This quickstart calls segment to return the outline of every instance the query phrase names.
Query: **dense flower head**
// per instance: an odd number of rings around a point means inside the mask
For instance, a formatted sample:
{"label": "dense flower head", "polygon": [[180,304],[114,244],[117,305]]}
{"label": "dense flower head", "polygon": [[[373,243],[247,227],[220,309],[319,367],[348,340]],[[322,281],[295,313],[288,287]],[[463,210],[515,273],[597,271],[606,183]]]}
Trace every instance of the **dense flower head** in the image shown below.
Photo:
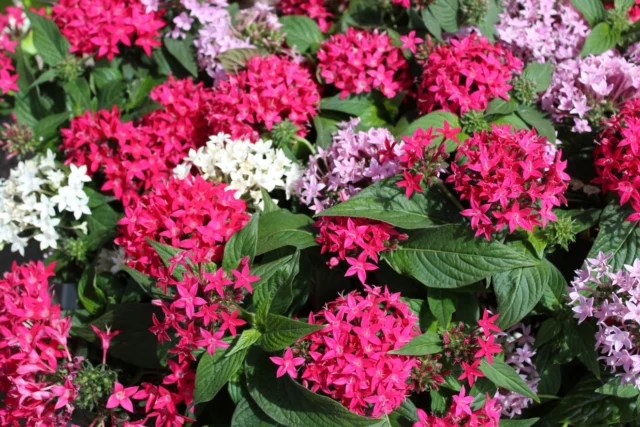
{"label": "dense flower head", "polygon": [[105,56],[111,61],[120,51],[120,45],[130,46],[134,45],[141,47],[149,57],[153,47],[161,46],[159,30],[165,26],[162,16],[162,11],[148,11],[140,0],[62,0],[52,8],[52,16],[62,33],[71,43],[70,52],[75,53],[79,56],[96,54],[97,59]]}
{"label": "dense flower head", "polygon": [[[505,362],[515,370],[523,379],[534,393],[537,393],[538,383],[541,378],[532,359],[536,354],[536,350],[534,349],[535,339],[531,332],[531,326],[526,326],[521,323],[515,325],[503,333],[498,334],[498,342],[502,345],[505,356]],[[502,415],[512,418],[522,414],[522,410],[527,408],[534,400],[517,393],[500,388],[494,397],[502,409]]]}
{"label": "dense flower head", "polygon": [[413,424],[413,427],[449,427],[453,426],[464,427],[498,427],[501,413],[501,407],[497,398],[491,399],[487,393],[485,403],[481,408],[473,409],[472,404],[475,398],[467,394],[464,385],[458,395],[454,395],[452,404],[443,417],[439,417],[433,414],[428,414],[421,409],[417,409],[417,414],[419,421]]}
{"label": "dense flower head", "polygon": [[[50,248],[56,249],[61,238],[61,229],[71,227],[71,220],[80,220],[83,215],[90,215],[89,199],[84,190],[85,183],[91,181],[87,173],[87,167],[71,165],[69,170],[56,164],[54,152],[48,150],[46,156],[40,155],[19,163],[15,168],[11,169],[8,179],[0,179],[0,248],[9,243],[12,251],[23,254],[30,239],[38,240],[41,251]],[[86,230],[86,223],[75,228]]]}
{"label": "dense flower head", "polygon": [[514,56],[510,51],[497,44],[490,43],[487,38],[472,33],[466,37],[454,38],[444,44],[433,46],[428,46],[429,52],[427,59],[423,63],[423,72],[417,95],[418,111],[422,114],[438,109],[463,114],[469,110],[486,110],[489,101],[499,97],[509,101],[508,91],[513,87],[508,83],[515,74],[519,74],[523,67],[522,61]]}
{"label": "dense flower head", "polygon": [[309,316],[309,324],[328,324],[324,328],[300,340],[294,347],[295,356],[304,358],[305,362],[300,368],[301,372],[300,378],[304,386],[315,392],[319,391],[337,400],[350,410],[358,414],[376,417],[389,413],[398,407],[411,390],[410,375],[415,363],[413,357],[389,354],[389,351],[396,350],[408,343],[415,336],[420,334],[417,317],[401,299],[399,293],[391,293],[385,288],[365,286],[364,294],[354,291],[327,304],[325,309]]}
{"label": "dense flower head", "polygon": [[168,82],[153,88],[150,97],[164,107],[146,115],[136,123],[121,121],[119,109],[115,105],[111,111],[103,110],[94,113],[88,112],[71,120],[70,128],[61,130],[64,150],[67,164],[86,165],[90,174],[94,174],[98,171],[104,174],[105,182],[101,190],[111,192],[126,205],[137,199],[141,190],[148,190],[157,182],[168,178],[173,168],[179,164],[190,150],[204,145],[209,132],[204,105],[208,102],[209,91],[200,84],[195,85],[190,79],[178,80],[171,78]]}
{"label": "dense flower head", "polygon": [[640,99],[627,101],[621,111],[605,123],[605,128],[598,138],[594,154],[596,170],[598,177],[592,181],[601,185],[604,193],[615,192],[619,195],[621,205],[630,203],[635,212],[628,219],[635,221],[640,220],[640,133]]}
{"label": "dense flower head", "polygon": [[598,129],[606,119],[620,107],[623,102],[637,97],[640,92],[640,66],[629,61],[620,55],[614,50],[610,50],[597,56],[591,55],[584,58],[568,59],[559,63],[553,75],[551,84],[541,99],[542,108],[550,113],[555,122],[573,121],[573,131],[580,133]]}
{"label": "dense flower head", "polygon": [[555,221],[556,217],[551,209],[567,202],[563,195],[567,188],[570,178],[565,172],[567,162],[561,160],[562,152],[533,130],[515,130],[509,125],[492,125],[492,130],[477,133],[463,142],[458,148],[455,160],[465,159],[462,164],[451,163],[451,174],[446,181],[454,183],[454,187],[462,199],[470,202],[470,208],[462,211],[462,215],[470,218],[472,227],[478,236],[484,234],[489,239],[492,233],[508,225],[509,232],[513,233],[517,227],[532,232],[535,225],[546,226],[547,221]]}
{"label": "dense flower head", "polygon": [[372,183],[397,174],[400,170],[399,165],[401,152],[401,144],[397,144],[392,134],[386,128],[371,128],[366,131],[358,130],[359,118],[338,124],[339,129],[333,136],[332,142],[327,149],[318,148],[318,154],[310,156],[308,165],[296,185],[296,192],[302,202],[315,212],[319,212],[334,204],[347,199]]}
{"label": "dense flower head", "polygon": [[19,158],[23,158],[28,154],[34,151],[37,144],[33,131],[29,126],[19,123],[15,114],[12,114],[10,121],[6,121],[0,129],[0,146],[6,157],[8,159],[18,156]]}
{"label": "dense flower head", "polygon": [[588,258],[585,262],[583,269],[576,271],[577,276],[569,287],[569,296],[570,304],[579,324],[590,318],[597,318],[596,348],[603,355],[599,358],[605,361],[606,365],[616,377],[620,378],[621,384],[631,384],[640,390],[640,259],[635,259],[632,265],[625,265],[623,269],[617,270],[611,266],[610,260],[613,255],[600,252],[596,258]]}
{"label": "dense flower head", "polygon": [[407,89],[412,83],[408,70],[408,64],[400,48],[394,46],[390,37],[386,34],[377,31],[357,30],[350,27],[345,34],[338,34],[331,36],[329,40],[323,43],[317,53],[319,73],[326,83],[332,84],[341,91],[339,95],[343,98],[350,94],[368,93],[375,89],[379,90],[385,97],[392,98],[399,92]]}
{"label": "dense flower head", "polygon": [[[12,91],[19,91],[17,84],[19,76],[16,71],[12,60],[7,53],[15,54],[20,37],[26,32],[26,17],[22,9],[18,7],[9,6],[4,9],[4,13],[0,13],[0,90],[3,96]],[[0,96],[0,102],[4,101]]]}
{"label": "dense flower head", "polygon": [[222,82],[214,89],[209,107],[208,118],[212,128],[211,134],[222,132],[228,134],[233,138],[245,138],[255,141],[262,132],[272,129],[275,124],[288,119],[300,128],[299,135],[306,136],[306,127],[317,112],[320,96],[317,84],[313,80],[309,70],[288,58],[271,55],[266,57],[256,56],[247,61],[246,68],[235,74],[228,74],[228,80]]}
{"label": "dense flower head", "polygon": [[173,172],[179,177],[185,177],[194,167],[206,180],[223,182],[229,184],[229,189],[236,190],[236,197],[245,199],[249,201],[250,206],[262,209],[263,203],[261,188],[269,192],[278,189],[284,189],[288,199],[293,189],[294,185],[300,174],[297,163],[288,158],[282,149],[273,147],[273,141],[260,139],[254,143],[245,139],[233,139],[228,135],[222,133],[210,137],[206,145],[196,150],[190,150],[189,155]]}
{"label": "dense flower head", "polygon": [[64,425],[71,420],[72,407],[68,404],[73,398],[74,391],[72,386],[65,387],[56,383],[54,376],[65,364],[65,359],[72,362],[67,343],[71,326],[71,319],[66,317],[61,318],[60,306],[53,303],[50,291],[49,278],[53,277],[54,263],[46,266],[41,262],[32,262],[24,265],[13,264],[11,271],[4,274],[0,281],[0,336],[0,392],[1,399],[0,410],[0,422],[4,425],[23,425],[27,426],[50,425]]}
{"label": "dense flower head", "polygon": [[166,270],[161,259],[146,240],[150,239],[176,248],[189,249],[198,262],[220,261],[224,250],[224,245],[233,234],[245,225],[249,218],[245,211],[247,203],[234,197],[234,191],[228,191],[226,184],[216,185],[197,175],[181,179],[172,177],[166,181],[160,181],[148,192],[125,208],[125,216],[120,222],[120,236],[114,241],[125,249],[128,266],[155,277],[160,277]]}
{"label": "dense flower head", "polygon": [[[277,0],[277,8],[285,15],[297,15],[306,16],[317,22],[322,32],[327,32],[330,28],[335,17],[335,12],[339,12],[348,4],[349,0],[340,0],[336,1],[328,0]],[[337,3],[337,7],[333,9],[329,3]]]}
{"label": "dense flower head", "polygon": [[579,53],[589,32],[589,25],[569,0],[503,0],[504,11],[499,16],[500,20],[496,27],[498,38],[514,50],[526,60],[530,59],[540,62],[548,62],[557,63],[567,59],[575,58]]}
{"label": "dense flower head", "polygon": [[281,31],[282,24],[280,23],[274,7],[269,4],[261,2],[256,2],[252,7],[240,10],[235,19],[235,24],[236,30],[240,35],[241,39],[248,40],[253,46],[266,49],[270,52],[284,51],[285,33]]}
{"label": "dense flower head", "polygon": [[357,276],[361,283],[365,284],[367,272],[378,269],[377,265],[379,253],[393,250],[398,242],[407,239],[407,235],[399,232],[392,226],[386,223],[365,218],[334,217],[326,216],[318,219],[313,226],[319,229],[317,240],[321,247],[321,253],[328,253],[332,255],[327,264],[331,267],[337,266],[342,259],[350,266],[344,276]]}

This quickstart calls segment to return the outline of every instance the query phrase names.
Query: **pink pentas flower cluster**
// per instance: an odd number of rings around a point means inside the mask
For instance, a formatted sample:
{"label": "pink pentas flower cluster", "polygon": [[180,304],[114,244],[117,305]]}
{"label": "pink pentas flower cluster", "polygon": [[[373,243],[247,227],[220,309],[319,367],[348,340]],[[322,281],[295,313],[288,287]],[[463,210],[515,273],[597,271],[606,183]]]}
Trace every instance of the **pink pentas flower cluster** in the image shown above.
{"label": "pink pentas flower cluster", "polygon": [[500,20],[496,26],[498,38],[524,59],[531,59],[540,62],[548,62],[557,63],[567,59],[573,59],[579,54],[590,29],[587,22],[572,4],[570,0],[507,0],[502,3],[504,11],[499,15]]}
{"label": "pink pentas flower cluster", "polygon": [[[534,347],[535,339],[531,332],[531,326],[526,326],[520,322],[503,333],[498,334],[498,341],[502,345],[505,356],[505,362],[515,370],[523,379],[534,393],[537,393],[538,385],[541,379],[533,362],[532,358],[536,355],[536,351]],[[502,409],[502,415],[512,418],[522,414],[522,410],[527,408],[533,401],[532,399],[511,391],[499,389],[494,397]]]}
{"label": "pink pentas flower cluster", "polygon": [[541,98],[541,105],[543,109],[550,113],[552,118],[558,123],[568,121],[573,123],[572,131],[580,133],[597,130],[607,118],[619,108],[623,102],[637,97],[640,92],[640,66],[626,59],[614,50],[610,50],[597,56],[591,55],[585,58],[569,59],[558,64],[553,76],[551,84]]}
{"label": "pink pentas flower cluster", "polygon": [[[10,6],[5,8],[5,13],[0,13],[0,90],[4,96],[11,91],[19,91],[17,84],[19,76],[16,71],[11,58],[7,54],[7,52],[14,54],[17,53],[15,49],[18,44],[17,38],[19,37],[25,24],[25,16],[21,8]],[[1,103],[3,98],[0,98]]]}
{"label": "pink pentas flower cluster", "polygon": [[349,266],[344,276],[357,276],[361,283],[365,283],[368,271],[377,270],[378,257],[379,253],[393,250],[399,241],[406,240],[408,236],[399,232],[392,226],[386,223],[365,218],[329,217],[320,217],[313,225],[319,229],[319,234],[315,241],[321,245],[321,253],[328,253],[333,254],[328,262],[329,267],[336,267],[343,259]]}
{"label": "pink pentas flower cluster", "polygon": [[408,69],[408,64],[401,49],[393,45],[391,38],[386,33],[379,33],[378,30],[371,31],[349,28],[345,34],[338,34],[331,36],[329,40],[323,43],[317,53],[319,73],[326,83],[333,84],[340,91],[340,97],[344,98],[350,94],[368,93],[375,89],[379,91],[388,98],[393,98],[401,91],[408,89],[412,82]]}
{"label": "pink pentas flower cluster", "polygon": [[171,78],[168,82],[153,89],[150,97],[164,108],[150,113],[137,122],[122,122],[119,111],[116,106],[110,111],[88,112],[71,120],[70,128],[61,130],[64,150],[67,164],[87,165],[88,173],[92,175],[99,171],[104,174],[105,180],[101,190],[111,192],[126,205],[138,199],[140,191],[150,189],[156,182],[169,178],[174,167],[180,164],[189,151],[204,145],[209,134],[209,127],[204,106],[208,101],[209,91],[200,84],[194,85],[191,79],[177,80]]}
{"label": "pink pentas flower cluster", "polygon": [[[335,12],[339,12],[348,4],[349,0],[339,0],[336,2],[329,0],[277,0],[277,8],[285,15],[297,15],[306,16],[317,22],[319,27],[322,32],[327,32],[330,28],[335,17]],[[333,11],[329,3],[333,3],[337,3],[336,11]]]}
{"label": "pink pentas flower cluster", "polygon": [[638,340],[640,329],[640,260],[636,259],[632,265],[625,265],[623,269],[617,270],[610,265],[612,255],[600,252],[597,257],[587,259],[582,270],[578,270],[576,277],[569,287],[569,300],[576,319],[581,323],[588,319],[595,318],[597,324],[596,347],[602,355],[600,359],[605,361],[606,365],[616,377],[620,378],[621,384],[632,384],[635,388],[640,389],[640,348]]}
{"label": "pink pentas flower cluster", "polygon": [[401,7],[409,9],[409,8],[422,9],[424,8],[433,2],[433,0],[392,0],[392,4],[394,5],[401,6]]}
{"label": "pink pentas flower cluster", "polygon": [[629,202],[636,213],[629,216],[628,220],[633,221],[640,220],[640,109],[640,99],[627,101],[618,114],[614,115],[611,120],[605,122],[605,128],[598,138],[594,154],[596,171],[598,176],[593,182],[601,185],[603,193],[614,192],[619,195],[621,206]]}
{"label": "pink pentas flower cluster", "polygon": [[212,129],[212,134],[222,132],[228,134],[233,138],[246,138],[256,141],[262,131],[271,130],[275,124],[287,119],[300,128],[299,135],[304,136],[307,132],[306,127],[317,113],[320,97],[319,90],[308,69],[288,58],[273,55],[265,57],[256,56],[247,61],[246,68],[235,74],[228,74],[228,80],[222,82],[214,89],[208,109],[208,116]]}
{"label": "pink pentas flower cluster", "polygon": [[[425,131],[421,128],[417,129],[413,135],[402,137],[404,143],[400,149],[401,153],[399,157],[403,180],[397,182],[397,186],[404,188],[406,197],[410,198],[414,192],[423,193],[422,183],[431,184],[440,177],[440,174],[446,171],[446,160],[448,156],[446,149],[446,141],[460,142],[456,136],[461,130],[460,128],[451,128],[449,123],[445,121],[442,128],[435,128],[435,135],[432,126]],[[443,137],[439,143],[433,143],[439,137]],[[387,156],[387,160],[392,160],[391,156]]]}
{"label": "pink pentas flower cluster", "polygon": [[159,30],[165,26],[162,16],[164,12],[147,12],[142,2],[138,0],[62,0],[52,8],[52,16],[62,33],[71,43],[70,52],[75,53],[79,56],[96,54],[97,58],[106,57],[111,60],[120,53],[120,44],[129,47],[133,45],[141,47],[147,55],[151,55],[152,48],[161,46]]}
{"label": "pink pentas flower cluster", "polygon": [[422,61],[423,71],[417,94],[417,103],[418,111],[423,114],[439,109],[461,114],[471,110],[484,110],[492,99],[499,98],[509,100],[508,92],[512,87],[509,81],[523,70],[523,63],[508,50],[497,44],[493,44],[486,38],[473,33],[463,38],[453,38],[443,45],[427,46],[429,53],[427,59]]}
{"label": "pink pentas flower cluster", "polygon": [[66,361],[72,361],[68,345],[69,331],[71,327],[71,318],[61,316],[60,305],[53,304],[50,289],[49,278],[54,276],[55,263],[45,267],[42,262],[32,263],[24,265],[13,264],[11,272],[6,272],[0,282],[0,371],[0,394],[1,398],[0,413],[0,424],[5,425],[23,425],[27,426],[50,425],[65,425],[70,421],[73,410],[71,403],[74,393],[73,386],[66,384],[60,385],[53,381],[54,376]]}
{"label": "pink pentas flower cluster", "polygon": [[534,226],[546,226],[547,221],[557,221],[552,209],[567,202],[563,194],[567,189],[570,178],[565,172],[567,162],[562,160],[562,152],[534,130],[516,130],[509,125],[492,125],[492,130],[476,133],[465,141],[458,147],[455,161],[462,160],[461,165],[455,162],[451,164],[452,175],[447,178],[447,182],[453,183],[462,200],[468,200],[471,206],[460,213],[470,219],[472,228],[476,231],[476,235],[485,235],[489,240],[492,233],[507,226],[512,234],[518,227],[531,232]]}
{"label": "pink pentas flower cluster", "polygon": [[[321,392],[333,398],[353,412],[366,416],[377,417],[390,413],[399,406],[412,389],[410,375],[417,362],[413,357],[389,354],[390,351],[399,349],[420,334],[417,317],[401,299],[399,293],[391,293],[385,288],[365,286],[364,294],[354,291],[327,304],[325,309],[309,316],[309,324],[327,324],[325,328],[302,339],[294,346],[293,353],[298,359],[292,358],[288,365],[295,367],[286,371],[295,378],[300,370],[300,379],[304,386],[315,392]],[[282,365],[279,360],[275,360],[276,364]]]}
{"label": "pink pentas flower cluster", "polygon": [[120,235],[115,239],[116,244],[124,248],[128,266],[149,275],[162,278],[166,276],[166,269],[161,259],[146,239],[150,239],[176,248],[187,249],[192,252],[196,262],[220,262],[224,249],[224,245],[232,235],[248,222],[249,216],[246,212],[246,202],[234,197],[235,191],[228,191],[225,184],[216,185],[205,180],[199,175],[189,176],[184,179],[173,177],[167,180],[156,183],[151,190],[125,208],[125,216],[120,222]]}
{"label": "pink pentas flower cluster", "polygon": [[413,424],[413,427],[450,427],[454,426],[463,427],[498,427],[501,414],[501,407],[496,398],[491,399],[488,393],[483,407],[473,410],[472,405],[475,398],[467,394],[464,385],[458,395],[453,395],[453,401],[447,412],[443,417],[439,417],[433,414],[428,414],[422,409],[417,409],[417,414],[419,421]]}

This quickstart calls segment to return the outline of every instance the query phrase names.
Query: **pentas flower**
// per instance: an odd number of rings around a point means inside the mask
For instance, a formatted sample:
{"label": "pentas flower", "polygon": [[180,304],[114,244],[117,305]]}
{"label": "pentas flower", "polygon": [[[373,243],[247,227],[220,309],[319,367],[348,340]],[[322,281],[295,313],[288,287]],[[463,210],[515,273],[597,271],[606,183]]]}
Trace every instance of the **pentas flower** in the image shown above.
{"label": "pentas flower", "polygon": [[111,326],[105,326],[106,331],[102,331],[94,325],[91,326],[94,332],[100,338],[103,352],[102,364],[106,364],[106,358],[108,350],[110,346],[111,340],[122,332],[118,330],[111,331]]}
{"label": "pentas flower", "polygon": [[338,34],[331,36],[329,40],[323,43],[317,53],[320,76],[328,83],[333,85],[341,91],[340,97],[344,98],[350,94],[368,93],[375,89],[379,91],[388,98],[394,98],[398,92],[405,90],[411,85],[412,81],[408,72],[408,64],[400,48],[394,46],[390,37],[384,33],[380,34],[377,30],[371,31],[348,28],[346,34]]}
{"label": "pentas flower", "polygon": [[[278,0],[276,4],[278,9],[285,15],[297,15],[306,16],[317,22],[322,32],[327,32],[330,28],[335,17],[334,12],[341,12],[348,4],[349,0],[340,0],[336,1],[328,0]],[[333,8],[330,6],[337,3],[337,7]]]}
{"label": "pentas flower", "polygon": [[246,68],[235,74],[228,75],[228,80],[222,82],[213,90],[212,99],[207,112],[211,130],[209,135],[221,132],[228,134],[233,138],[245,138],[254,141],[259,138],[260,133],[272,129],[275,124],[288,119],[300,128],[299,135],[306,136],[306,127],[317,112],[320,97],[317,84],[313,80],[310,71],[288,58],[272,55],[267,57],[255,56],[247,61]]}
{"label": "pentas flower", "polygon": [[11,121],[4,122],[2,128],[0,128],[0,147],[4,152],[7,159],[10,159],[17,156],[20,158],[24,158],[29,153],[33,152],[36,146],[36,142],[33,131],[29,126],[19,123],[14,113],[11,114]]}
{"label": "pentas flower", "polygon": [[632,265],[626,265],[620,270],[614,269],[609,262],[613,255],[600,252],[596,258],[589,258],[585,261],[583,269],[576,271],[576,277],[569,287],[569,301],[575,316],[579,324],[590,318],[597,318],[596,348],[602,355],[599,359],[605,361],[606,365],[615,376],[620,378],[621,384],[631,384],[640,390],[640,343],[638,339],[640,330],[640,259],[635,259]]}
{"label": "pentas flower", "polygon": [[409,9],[410,8],[414,8],[419,10],[424,8],[433,2],[433,0],[392,0],[392,4],[394,5],[401,6],[401,7]]}
{"label": "pentas flower", "polygon": [[466,427],[498,427],[501,413],[501,408],[500,404],[496,398],[491,399],[488,393],[483,407],[476,409],[472,409],[472,403],[475,397],[466,395],[466,390],[463,385],[458,395],[453,395],[453,401],[447,412],[443,417],[439,417],[433,414],[427,414],[423,409],[417,409],[417,414],[419,421],[413,424],[413,427],[449,427],[453,426]]}
{"label": "pentas flower", "polygon": [[[417,317],[401,299],[399,294],[391,294],[388,289],[365,286],[365,294],[354,291],[327,304],[326,308],[318,313],[309,315],[309,324],[328,324],[325,328],[306,337],[297,342],[292,352],[293,358],[287,356],[287,351],[283,360],[289,360],[286,371],[294,377],[299,371],[302,384],[314,392],[321,392],[337,400],[351,411],[362,415],[377,417],[390,413],[399,406],[411,390],[410,375],[416,363],[413,357],[389,354],[390,351],[399,349],[420,333]],[[306,361],[298,368],[298,358],[302,358]],[[274,362],[282,367],[286,363],[278,359]]]}
{"label": "pentas flower", "polygon": [[146,240],[150,239],[173,247],[192,250],[198,262],[220,261],[224,250],[224,245],[232,235],[248,222],[249,216],[246,212],[246,202],[234,198],[234,191],[228,191],[225,184],[216,185],[205,180],[200,176],[188,176],[184,179],[171,177],[168,181],[159,181],[153,189],[125,208],[125,216],[120,222],[120,234],[114,242],[124,248],[128,266],[155,277],[161,276],[166,270],[161,259]]}
{"label": "pentas flower", "polygon": [[[0,13],[0,90],[3,96],[12,91],[16,92],[20,90],[17,83],[19,76],[15,71],[15,67],[11,59],[6,53],[15,54],[18,43],[23,34],[27,31],[25,23],[26,17],[21,8],[17,7],[9,6],[5,8],[4,13]],[[0,96],[0,102],[4,101]]]}
{"label": "pentas flower", "polygon": [[591,55],[584,58],[568,59],[558,64],[553,76],[551,84],[541,98],[541,105],[543,109],[549,112],[554,120],[559,123],[568,122],[573,125],[572,131],[580,133],[597,130],[602,126],[603,122],[620,108],[624,101],[638,97],[640,86],[640,66],[627,60],[614,50],[610,50],[597,56]]}
{"label": "pentas flower", "polygon": [[94,113],[88,112],[71,120],[70,128],[62,130],[62,147],[65,151],[67,164],[86,165],[90,174],[98,172],[104,173],[105,181],[101,189],[112,193],[126,205],[138,199],[140,191],[149,189],[156,183],[166,179],[171,175],[172,169],[180,163],[189,151],[205,144],[209,129],[204,106],[208,101],[210,91],[204,88],[202,84],[194,85],[191,79],[176,80],[171,77],[167,83],[154,87],[150,98],[164,107],[143,117],[136,123],[121,121],[119,109],[115,105],[111,111],[103,110]]}
{"label": "pentas flower", "polygon": [[65,358],[71,363],[71,356],[67,342],[71,325],[71,318],[61,318],[60,306],[52,303],[49,280],[54,274],[55,262],[46,267],[42,262],[32,262],[25,265],[13,264],[11,271],[4,274],[0,281],[0,343],[0,371],[2,375],[0,381],[0,419],[4,425],[23,425],[28,426],[51,425],[65,425],[70,421],[72,409],[69,403],[73,400],[74,390],[68,393],[53,386],[64,386],[67,378],[61,373],[62,383],[57,383],[54,377],[63,371]]}
{"label": "pentas flower", "polygon": [[579,53],[589,32],[589,25],[579,12],[575,9],[570,0],[506,0],[502,2],[504,11],[499,15],[499,21],[496,27],[498,38],[526,61],[533,60],[540,62],[558,63],[564,60],[575,58]]}
{"label": "pentas flower", "polygon": [[599,135],[594,153],[595,165],[598,177],[592,182],[601,185],[603,193],[616,192],[620,198],[620,206],[629,203],[636,212],[628,217],[629,221],[640,221],[640,143],[638,139],[640,135],[640,100],[631,100],[626,103],[619,113],[606,122],[604,131]]}
{"label": "pentas flower", "polygon": [[[523,379],[534,393],[537,393],[538,385],[540,378],[532,359],[536,354],[536,350],[534,349],[535,339],[531,332],[531,327],[523,324],[519,323],[503,333],[498,334],[498,342],[502,345],[505,356],[505,362],[515,370]],[[512,418],[522,414],[522,410],[527,408],[533,401],[533,400],[517,393],[500,388],[494,397],[502,409],[502,415]]]}
{"label": "pentas flower", "polygon": [[423,71],[417,94],[417,104],[419,113],[424,114],[437,109],[463,114],[470,110],[483,110],[487,108],[488,102],[495,98],[509,99],[508,93],[512,86],[510,80],[522,71],[523,65],[521,60],[513,56],[512,52],[496,44],[492,44],[484,37],[472,33],[464,38],[453,38],[444,44],[432,46],[430,40],[424,48],[427,51],[420,56],[426,56],[422,61]]}
{"label": "pentas flower", "polygon": [[150,57],[152,48],[161,46],[159,30],[165,26],[162,11],[148,11],[140,0],[61,0],[52,9],[52,16],[62,33],[71,43],[70,52],[75,53],[79,56],[96,54],[96,58],[106,57],[110,61],[119,54],[121,46],[140,46]]}
{"label": "pentas flower", "polygon": [[509,125],[492,125],[492,131],[476,133],[465,141],[458,147],[455,161],[462,160],[461,165],[454,161],[451,165],[452,175],[447,178],[447,182],[452,182],[462,200],[469,200],[471,207],[460,213],[470,219],[472,228],[476,231],[476,235],[485,235],[489,240],[492,233],[508,226],[510,234],[519,228],[532,232],[534,226],[545,226],[548,221],[557,221],[552,209],[566,202],[563,194],[568,187],[569,177],[565,172],[567,162],[561,160],[562,152],[533,130],[515,130]]}

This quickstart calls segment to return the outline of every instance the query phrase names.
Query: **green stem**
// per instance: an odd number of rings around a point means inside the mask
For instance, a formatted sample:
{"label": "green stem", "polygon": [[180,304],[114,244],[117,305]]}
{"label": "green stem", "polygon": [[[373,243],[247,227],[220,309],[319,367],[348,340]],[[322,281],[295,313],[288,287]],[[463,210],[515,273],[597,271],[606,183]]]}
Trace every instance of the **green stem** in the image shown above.
{"label": "green stem", "polygon": [[434,185],[437,186],[445,195],[457,208],[457,209],[461,211],[464,210],[464,207],[458,199],[458,198],[454,196],[444,184],[440,181],[439,181]]}

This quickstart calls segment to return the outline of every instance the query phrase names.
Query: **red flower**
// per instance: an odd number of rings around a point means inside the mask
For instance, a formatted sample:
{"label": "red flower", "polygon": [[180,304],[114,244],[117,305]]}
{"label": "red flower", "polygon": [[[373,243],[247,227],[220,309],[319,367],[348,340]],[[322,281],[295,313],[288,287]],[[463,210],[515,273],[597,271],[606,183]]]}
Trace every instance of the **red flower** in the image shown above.
{"label": "red flower", "polygon": [[423,178],[423,174],[419,174],[412,176],[410,172],[404,170],[404,180],[397,182],[397,186],[406,188],[406,197],[410,198],[414,191],[419,193],[423,193],[423,190],[421,186],[421,182]]}
{"label": "red flower", "polygon": [[114,390],[111,396],[110,396],[106,405],[106,408],[111,409],[119,407],[119,406],[129,412],[133,412],[133,407],[132,402],[130,398],[137,392],[139,387],[137,386],[125,388],[121,383],[117,382],[114,385]]}
{"label": "red flower", "polygon": [[498,97],[509,100],[508,92],[512,87],[509,83],[514,73],[520,73],[524,65],[510,51],[491,43],[485,38],[472,33],[468,37],[451,39],[448,43],[433,47],[428,45],[428,59],[423,62],[423,72],[417,95],[418,109],[421,114],[440,109],[462,114],[469,110],[486,110],[489,101]]}
{"label": "red flower", "polygon": [[103,351],[103,355],[102,364],[106,364],[106,358],[108,350],[110,346],[110,343],[113,338],[121,333],[121,331],[113,330],[115,331],[111,332],[110,326],[105,326],[106,331],[102,331],[94,325],[91,325],[92,329],[101,340],[102,347]]}
{"label": "red flower", "polygon": [[345,98],[350,93],[365,93],[377,89],[388,98],[394,98],[398,92],[405,90],[412,84],[408,71],[408,64],[403,55],[402,50],[394,46],[391,39],[385,34],[379,34],[377,30],[373,32],[348,28],[346,34],[334,34],[327,42],[323,43],[317,54],[319,62],[318,66],[320,74],[327,83],[331,83],[341,90],[341,98]]}

